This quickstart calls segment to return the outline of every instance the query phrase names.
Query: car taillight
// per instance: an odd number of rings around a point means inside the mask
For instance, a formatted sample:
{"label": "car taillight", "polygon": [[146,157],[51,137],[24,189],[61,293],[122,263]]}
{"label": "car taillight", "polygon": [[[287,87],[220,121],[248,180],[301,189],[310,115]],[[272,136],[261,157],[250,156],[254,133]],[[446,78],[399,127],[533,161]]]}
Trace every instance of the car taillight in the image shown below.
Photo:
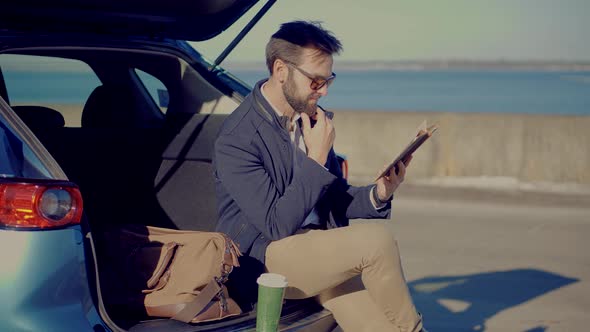
{"label": "car taillight", "polygon": [[63,181],[8,179],[1,179],[0,184],[0,226],[33,229],[44,229],[62,227],[67,225],[80,223],[83,207],[81,193],[75,184]]}

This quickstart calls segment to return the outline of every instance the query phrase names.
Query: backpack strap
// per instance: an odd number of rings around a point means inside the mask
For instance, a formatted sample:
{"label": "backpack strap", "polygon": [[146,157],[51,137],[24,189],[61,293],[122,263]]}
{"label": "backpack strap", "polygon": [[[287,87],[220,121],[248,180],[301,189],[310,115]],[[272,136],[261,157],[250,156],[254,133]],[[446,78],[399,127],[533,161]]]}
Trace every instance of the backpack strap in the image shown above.
{"label": "backpack strap", "polygon": [[172,317],[172,319],[188,323],[197,316],[200,312],[204,310],[211,301],[218,295],[222,292],[222,288],[216,280],[212,279],[195,298],[193,301],[186,304],[183,309],[182,309]]}

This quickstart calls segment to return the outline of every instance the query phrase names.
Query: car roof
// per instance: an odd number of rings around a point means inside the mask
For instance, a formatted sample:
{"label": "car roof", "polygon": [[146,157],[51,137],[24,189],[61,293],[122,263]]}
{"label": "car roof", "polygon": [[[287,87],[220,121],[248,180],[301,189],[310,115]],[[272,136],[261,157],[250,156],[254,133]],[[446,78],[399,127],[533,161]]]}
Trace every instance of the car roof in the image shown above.
{"label": "car roof", "polygon": [[259,0],[94,0],[6,0],[2,2],[0,13],[0,33],[28,32],[101,35],[137,36],[198,41],[207,40],[219,34],[230,26],[255,4]]}

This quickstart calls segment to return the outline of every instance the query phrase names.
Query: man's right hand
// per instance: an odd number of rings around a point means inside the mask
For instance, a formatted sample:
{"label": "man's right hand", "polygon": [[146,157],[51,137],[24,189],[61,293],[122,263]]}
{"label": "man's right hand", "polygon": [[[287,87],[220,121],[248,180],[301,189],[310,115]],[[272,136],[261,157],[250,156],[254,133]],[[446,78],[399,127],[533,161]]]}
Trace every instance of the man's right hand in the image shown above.
{"label": "man's right hand", "polygon": [[335,130],[331,119],[327,118],[324,111],[318,107],[316,113],[313,117],[316,122],[312,129],[310,118],[307,114],[303,112],[301,113],[303,137],[307,150],[307,155],[321,165],[325,165],[329,152],[333,145],[335,137]]}

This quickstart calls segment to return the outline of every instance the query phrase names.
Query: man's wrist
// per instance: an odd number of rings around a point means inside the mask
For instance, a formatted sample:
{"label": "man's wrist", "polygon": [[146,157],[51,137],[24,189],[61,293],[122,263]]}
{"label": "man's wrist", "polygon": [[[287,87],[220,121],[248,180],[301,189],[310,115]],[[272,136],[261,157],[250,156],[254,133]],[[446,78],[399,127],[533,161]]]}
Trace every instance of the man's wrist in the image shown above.
{"label": "man's wrist", "polygon": [[381,199],[378,194],[377,190],[377,186],[375,185],[372,190],[372,192],[373,198],[378,207],[386,204],[392,201],[393,197],[393,192],[388,199],[384,200]]}
{"label": "man's wrist", "polygon": [[322,156],[317,153],[311,153],[307,155],[309,158],[315,161],[319,164],[323,166],[326,163],[327,159],[327,155],[326,157]]}
{"label": "man's wrist", "polygon": [[370,200],[373,206],[376,210],[379,210],[384,208],[388,206],[388,204],[393,198],[393,193],[390,198],[390,199],[386,201],[382,201],[378,196],[377,191],[377,187],[375,184],[371,189],[369,194]]}

